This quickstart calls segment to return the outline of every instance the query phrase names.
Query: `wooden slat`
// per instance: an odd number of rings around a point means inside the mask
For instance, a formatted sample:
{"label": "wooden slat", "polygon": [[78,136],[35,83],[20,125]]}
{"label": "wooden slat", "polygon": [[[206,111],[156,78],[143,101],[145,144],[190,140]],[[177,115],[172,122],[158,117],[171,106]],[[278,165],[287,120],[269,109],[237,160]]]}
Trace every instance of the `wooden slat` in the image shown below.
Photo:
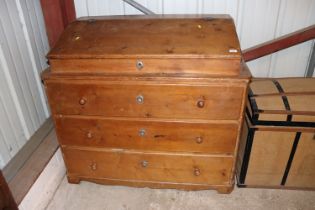
{"label": "wooden slat", "polygon": [[284,36],[282,36],[274,40],[266,42],[263,43],[248,49],[244,50],[243,53],[244,60],[247,62],[270,54],[287,48],[298,44],[315,38],[315,25],[310,25],[312,26],[307,27]]}
{"label": "wooden slat", "polygon": [[7,183],[6,182],[0,170],[0,209],[3,210],[18,210],[17,204],[15,202],[13,198]]}
{"label": "wooden slat", "polygon": [[53,155],[57,151],[58,145],[56,135],[54,130],[52,130],[39,146],[37,149],[28,160],[20,170],[16,176],[9,182],[9,186],[12,192],[15,201],[19,204],[22,200],[45,167]]}
{"label": "wooden slat", "polygon": [[64,26],[66,26],[74,20],[75,20],[76,16],[74,2],[73,0],[58,0],[60,1],[61,9],[63,20]]}
{"label": "wooden slat", "polygon": [[12,158],[6,165],[3,169],[3,174],[6,180],[9,181],[16,175],[19,170],[38,147],[44,139],[52,129],[53,127],[53,123],[51,118],[50,118],[45,121],[45,122],[32,136],[18,152]]}
{"label": "wooden slat", "polygon": [[50,47],[54,46],[66,26],[75,19],[75,11],[74,4],[73,0],[41,0],[41,4],[45,21],[47,33],[49,41]]}

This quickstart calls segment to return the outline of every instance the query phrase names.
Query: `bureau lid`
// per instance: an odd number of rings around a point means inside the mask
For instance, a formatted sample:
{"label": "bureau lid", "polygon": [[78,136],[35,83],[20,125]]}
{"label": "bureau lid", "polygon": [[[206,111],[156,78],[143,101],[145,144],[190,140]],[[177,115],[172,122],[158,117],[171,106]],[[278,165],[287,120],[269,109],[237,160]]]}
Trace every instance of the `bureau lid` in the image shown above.
{"label": "bureau lid", "polygon": [[[204,74],[211,72],[215,74],[220,74],[220,67],[224,67],[223,74],[230,75],[238,75],[241,56],[240,47],[233,20],[227,15],[205,15],[197,16],[157,15],[155,16],[126,16],[96,17],[93,19],[80,19],[70,24],[64,31],[56,45],[48,54],[48,59],[53,60],[52,71],[58,70],[62,71],[60,66],[56,65],[56,60],[61,59],[81,59],[75,62],[79,62],[83,61],[84,68],[100,69],[101,65],[115,65],[118,61],[108,64],[103,63],[93,67],[84,59],[94,60],[100,63],[100,59],[134,59],[134,61],[129,61],[132,65],[138,60],[147,60],[151,69],[164,62],[165,59],[173,59],[171,64],[161,66],[160,69],[165,68],[172,68],[184,69],[193,68],[195,74],[201,68]],[[200,67],[205,65],[209,65],[207,70]],[[227,62],[231,62],[232,67],[227,67]],[[188,67],[187,61],[194,67]],[[155,61],[162,58],[162,62]],[[64,64],[63,69],[68,69]],[[209,59],[213,61],[211,66]],[[142,66],[138,63],[136,67]],[[75,67],[71,66],[73,72]],[[205,64],[203,60],[208,60]]]}
{"label": "bureau lid", "polygon": [[283,78],[281,79],[257,79],[252,81],[249,87],[248,104],[246,110],[247,114],[254,125],[284,126],[315,127],[315,78]]}

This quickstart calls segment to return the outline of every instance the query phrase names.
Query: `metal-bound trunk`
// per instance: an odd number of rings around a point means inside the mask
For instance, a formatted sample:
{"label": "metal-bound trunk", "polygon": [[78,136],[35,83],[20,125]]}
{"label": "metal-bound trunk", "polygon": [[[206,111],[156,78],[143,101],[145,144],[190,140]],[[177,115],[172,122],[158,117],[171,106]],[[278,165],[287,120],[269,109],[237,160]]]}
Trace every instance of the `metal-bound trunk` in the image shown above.
{"label": "metal-bound trunk", "polygon": [[250,84],[246,114],[240,144],[240,148],[237,167],[238,186],[244,186],[266,187],[281,188],[315,188],[315,182],[313,177],[315,176],[315,82],[315,78],[292,78],[288,79],[255,80]]}

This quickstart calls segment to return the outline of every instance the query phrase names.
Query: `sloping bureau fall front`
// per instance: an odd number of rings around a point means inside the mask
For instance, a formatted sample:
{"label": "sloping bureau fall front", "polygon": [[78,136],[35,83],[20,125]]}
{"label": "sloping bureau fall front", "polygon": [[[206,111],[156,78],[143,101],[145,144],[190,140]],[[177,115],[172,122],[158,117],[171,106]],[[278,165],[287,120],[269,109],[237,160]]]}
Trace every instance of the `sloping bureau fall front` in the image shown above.
{"label": "sloping bureau fall front", "polygon": [[240,130],[243,120],[244,102],[250,75],[241,61],[240,48],[233,20],[227,15],[206,15],[202,16],[148,16],[102,17],[94,19],[81,19],[69,25],[54,48],[50,52],[48,56],[51,67],[42,75],[55,124],[57,134],[67,169],[67,175],[69,183],[78,183],[83,180],[106,184],[115,184],[142,187],[184,189],[188,190],[215,189],[223,193],[229,193],[233,189],[235,162]]}

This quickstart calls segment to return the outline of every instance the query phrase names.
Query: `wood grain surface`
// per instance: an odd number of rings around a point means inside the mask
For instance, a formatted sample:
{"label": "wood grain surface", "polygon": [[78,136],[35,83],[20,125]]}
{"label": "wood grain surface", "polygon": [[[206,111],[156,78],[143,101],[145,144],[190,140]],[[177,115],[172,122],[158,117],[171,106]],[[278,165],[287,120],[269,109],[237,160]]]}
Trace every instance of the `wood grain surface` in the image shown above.
{"label": "wood grain surface", "polygon": [[154,181],[187,183],[212,184],[229,184],[230,180],[230,169],[232,166],[233,158],[229,157],[199,155],[183,154],[161,153],[131,152],[104,150],[92,150],[67,148],[63,148],[63,152],[69,175],[70,174],[85,177],[95,178],[102,177],[110,178],[114,179],[146,181]]}
{"label": "wood grain surface", "polygon": [[65,116],[60,117],[56,116],[56,128],[59,135],[60,145],[95,147],[130,149],[135,149],[153,151],[193,152],[217,154],[233,154],[236,142],[236,138],[238,133],[238,121],[209,122],[207,121],[202,122],[182,121],[165,121],[167,120],[156,121],[141,119],[125,119],[92,117],[94,118],[87,117]]}
{"label": "wood grain surface", "polygon": [[[240,116],[243,93],[245,90],[245,86],[223,85],[225,84],[202,86],[193,86],[181,84],[153,84],[141,84],[141,80],[134,84],[106,84],[106,81],[79,81],[68,81],[64,82],[52,81],[46,81],[46,88],[53,114],[90,115],[99,115],[109,117],[133,117],[156,118],[189,119],[220,119],[237,120]],[[143,103],[137,102],[137,97],[143,97]]]}
{"label": "wood grain surface", "polygon": [[48,55],[51,68],[42,75],[56,127],[59,142],[61,146],[67,168],[67,178],[70,183],[78,183],[82,180],[105,184],[119,184],[138,187],[171,188],[191,190],[204,189],[214,189],[222,193],[229,193],[233,190],[235,165],[248,85],[251,76],[246,64],[241,62],[242,58],[240,48],[233,21],[228,15],[170,15],[157,16],[103,17],[83,18],[69,25],[56,45]]}
{"label": "wood grain surface", "polygon": [[[209,15],[199,18],[163,18],[151,17],[123,19],[95,19],[75,21],[66,28],[56,45],[48,54],[48,58],[52,59],[61,58],[119,58],[138,58],[139,56],[149,58],[155,57],[176,58],[227,58],[240,60],[241,56],[239,43],[233,21],[229,16],[215,16]],[[230,49],[237,50],[231,52]]]}

